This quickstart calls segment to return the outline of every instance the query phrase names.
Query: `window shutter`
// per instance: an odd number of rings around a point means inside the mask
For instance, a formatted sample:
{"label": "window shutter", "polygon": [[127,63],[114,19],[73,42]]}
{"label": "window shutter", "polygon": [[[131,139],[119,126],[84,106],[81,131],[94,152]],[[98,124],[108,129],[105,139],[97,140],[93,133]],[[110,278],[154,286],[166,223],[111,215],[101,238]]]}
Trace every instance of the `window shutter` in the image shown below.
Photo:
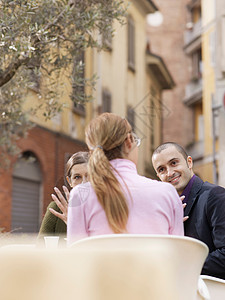
{"label": "window shutter", "polygon": [[135,113],[132,107],[128,106],[127,111],[127,119],[131,126],[132,126],[132,130],[135,131]]}
{"label": "window shutter", "polygon": [[[81,99],[80,100],[80,95],[84,96],[85,94],[85,55],[84,51],[81,51],[74,61],[72,76],[73,76],[72,81],[72,100],[74,101],[74,105],[73,112],[82,116],[85,116],[86,113],[84,104],[80,103]],[[75,79],[78,74],[82,78],[79,82]]]}
{"label": "window shutter", "polygon": [[135,27],[133,19],[130,17],[128,17],[128,66],[130,69],[134,71],[135,69]]}
{"label": "window shutter", "polygon": [[111,93],[109,91],[105,90],[103,90],[102,95],[102,112],[109,112],[113,111],[111,109],[111,104],[112,106],[111,101],[112,103],[111,97]]}

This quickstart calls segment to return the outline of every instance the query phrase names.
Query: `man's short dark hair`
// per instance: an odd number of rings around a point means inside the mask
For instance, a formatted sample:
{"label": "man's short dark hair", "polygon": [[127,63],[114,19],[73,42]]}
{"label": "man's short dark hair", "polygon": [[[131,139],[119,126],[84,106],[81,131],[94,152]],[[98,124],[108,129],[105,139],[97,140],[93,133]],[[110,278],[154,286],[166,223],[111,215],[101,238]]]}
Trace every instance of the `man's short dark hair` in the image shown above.
{"label": "man's short dark hair", "polygon": [[177,151],[181,153],[185,160],[187,160],[188,155],[184,149],[183,147],[176,143],[172,142],[168,142],[164,143],[158,146],[154,151],[152,156],[156,154],[162,153],[160,152],[172,146],[174,146],[177,150]]}

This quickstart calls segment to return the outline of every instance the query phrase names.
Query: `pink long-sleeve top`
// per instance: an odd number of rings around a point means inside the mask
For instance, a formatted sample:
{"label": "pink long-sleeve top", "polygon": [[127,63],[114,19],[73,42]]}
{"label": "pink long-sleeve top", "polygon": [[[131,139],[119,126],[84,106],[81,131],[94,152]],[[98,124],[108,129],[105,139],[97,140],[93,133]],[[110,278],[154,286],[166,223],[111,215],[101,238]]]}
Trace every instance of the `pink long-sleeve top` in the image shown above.
{"label": "pink long-sleeve top", "polygon": [[[174,187],[170,184],[157,181],[138,175],[136,166],[132,161],[125,159],[116,159],[111,161],[111,165],[115,168],[120,175],[115,174],[121,185],[126,197],[129,209],[129,215],[127,225],[127,232],[135,234],[160,234],[183,235],[183,209],[181,201]],[[81,238],[89,236],[107,234],[113,233],[109,225],[104,211],[98,200],[94,190],[89,182],[75,187],[70,193],[68,212],[67,233],[68,245]]]}

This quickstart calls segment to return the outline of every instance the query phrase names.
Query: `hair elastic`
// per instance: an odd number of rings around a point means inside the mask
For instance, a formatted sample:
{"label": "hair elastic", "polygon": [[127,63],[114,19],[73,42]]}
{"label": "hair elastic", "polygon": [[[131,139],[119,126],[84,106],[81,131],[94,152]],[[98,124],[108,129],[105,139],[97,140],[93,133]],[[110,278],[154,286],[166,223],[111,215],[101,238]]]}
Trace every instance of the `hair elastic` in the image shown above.
{"label": "hair elastic", "polygon": [[93,151],[97,148],[99,148],[103,150],[103,147],[101,145],[97,145],[92,149]]}

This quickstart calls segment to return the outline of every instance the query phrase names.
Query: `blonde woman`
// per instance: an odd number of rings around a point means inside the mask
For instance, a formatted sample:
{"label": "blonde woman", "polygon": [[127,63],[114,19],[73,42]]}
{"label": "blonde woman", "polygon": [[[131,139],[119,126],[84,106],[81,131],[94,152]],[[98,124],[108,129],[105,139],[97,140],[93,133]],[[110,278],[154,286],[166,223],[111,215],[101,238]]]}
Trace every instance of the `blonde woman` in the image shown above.
{"label": "blonde woman", "polygon": [[86,130],[86,142],[90,150],[88,166],[89,182],[81,186],[75,187],[70,193],[70,197],[68,211],[67,236],[69,244],[80,238],[95,235],[115,233],[158,234],[166,234],[183,235],[183,211],[182,204],[176,191],[172,185],[160,182],[138,175],[136,167],[138,159],[138,147],[140,144],[140,139],[133,133],[130,125],[127,120],[111,113],[104,113],[91,121]]}

